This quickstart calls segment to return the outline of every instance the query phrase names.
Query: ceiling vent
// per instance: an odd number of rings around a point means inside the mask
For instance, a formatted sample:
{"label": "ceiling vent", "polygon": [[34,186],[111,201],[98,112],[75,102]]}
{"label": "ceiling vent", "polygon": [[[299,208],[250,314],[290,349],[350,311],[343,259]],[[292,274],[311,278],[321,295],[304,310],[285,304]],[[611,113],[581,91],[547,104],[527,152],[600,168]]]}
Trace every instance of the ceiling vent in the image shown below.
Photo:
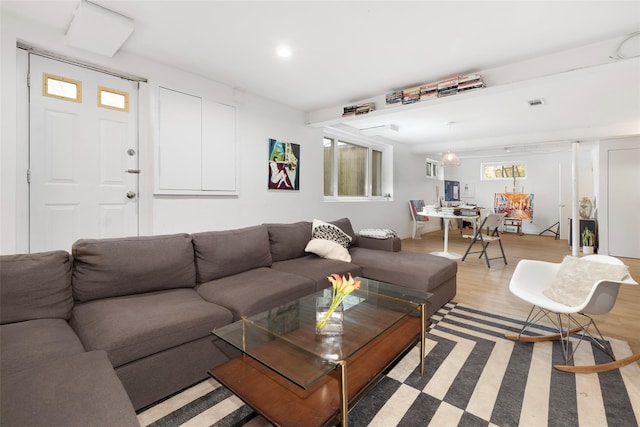
{"label": "ceiling vent", "polygon": [[531,106],[537,106],[542,105],[544,104],[544,100],[541,98],[537,99],[533,99],[528,101],[528,104]]}
{"label": "ceiling vent", "polygon": [[363,134],[369,136],[378,136],[393,135],[397,135],[399,128],[397,125],[391,124],[386,124],[365,128],[360,129]]}
{"label": "ceiling vent", "polygon": [[81,49],[104,56],[111,57],[115,54],[134,31],[134,21],[130,18],[124,16],[110,10],[84,0],[80,2],[66,34],[65,40],[65,44],[69,46]]}

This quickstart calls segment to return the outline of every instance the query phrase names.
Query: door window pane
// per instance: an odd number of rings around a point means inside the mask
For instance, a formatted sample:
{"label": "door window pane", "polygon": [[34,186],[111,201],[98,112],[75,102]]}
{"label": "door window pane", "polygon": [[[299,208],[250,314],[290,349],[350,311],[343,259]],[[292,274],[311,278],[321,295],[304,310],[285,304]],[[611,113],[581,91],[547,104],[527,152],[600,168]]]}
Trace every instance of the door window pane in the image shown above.
{"label": "door window pane", "polygon": [[113,109],[127,112],[129,109],[129,93],[117,90],[104,87],[98,87],[98,106],[105,108]]}
{"label": "door window pane", "polygon": [[43,73],[43,95],[60,99],[77,102],[81,102],[82,98],[81,82],[76,80],[71,79],[46,73]]}

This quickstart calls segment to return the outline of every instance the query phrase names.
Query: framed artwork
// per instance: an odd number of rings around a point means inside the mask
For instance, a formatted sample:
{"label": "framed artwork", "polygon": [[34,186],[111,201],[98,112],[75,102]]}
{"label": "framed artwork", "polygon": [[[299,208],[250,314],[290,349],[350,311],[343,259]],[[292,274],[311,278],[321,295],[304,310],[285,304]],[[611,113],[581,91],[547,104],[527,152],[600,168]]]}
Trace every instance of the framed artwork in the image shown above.
{"label": "framed artwork", "polygon": [[268,177],[268,189],[279,190],[299,190],[300,145],[288,142],[283,142],[273,139],[269,139]]}
{"label": "framed artwork", "polygon": [[506,218],[513,218],[525,220],[533,220],[534,195],[529,193],[521,193],[513,192],[511,193],[495,193],[494,206],[496,213],[507,213]]}

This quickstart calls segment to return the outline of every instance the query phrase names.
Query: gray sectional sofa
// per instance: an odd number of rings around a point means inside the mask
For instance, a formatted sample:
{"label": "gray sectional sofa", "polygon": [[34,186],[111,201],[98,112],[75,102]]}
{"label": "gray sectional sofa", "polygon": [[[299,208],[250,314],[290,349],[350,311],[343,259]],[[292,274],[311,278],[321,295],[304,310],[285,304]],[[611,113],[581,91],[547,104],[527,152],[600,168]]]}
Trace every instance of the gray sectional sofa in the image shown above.
{"label": "gray sectional sofa", "polygon": [[326,276],[332,273],[360,275],[434,293],[428,311],[429,316],[455,295],[457,264],[445,258],[401,251],[400,238],[382,240],[357,236],[347,218],[332,222],[351,237],[351,262],[328,259],[304,251],[311,237],[312,223],[306,221],[289,224],[265,224],[236,230],[113,239],[84,239],[74,243],[71,254],[63,251],[5,256],[0,258],[1,319],[0,334],[0,424],[4,426],[40,425],[55,426],[93,425],[120,426],[137,425],[136,411],[206,378],[209,369],[229,359],[223,350],[213,343],[212,330],[251,314],[257,313],[329,286]]}

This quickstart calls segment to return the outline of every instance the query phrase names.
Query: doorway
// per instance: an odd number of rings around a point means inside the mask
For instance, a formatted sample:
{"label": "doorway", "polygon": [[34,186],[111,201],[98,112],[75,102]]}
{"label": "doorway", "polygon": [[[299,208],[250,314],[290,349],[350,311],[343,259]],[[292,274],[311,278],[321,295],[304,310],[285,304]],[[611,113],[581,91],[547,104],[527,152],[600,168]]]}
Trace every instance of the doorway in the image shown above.
{"label": "doorway", "polygon": [[73,241],[82,238],[105,238],[138,235],[138,82],[35,54],[29,53],[29,252],[36,252],[60,249],[70,251]]}

